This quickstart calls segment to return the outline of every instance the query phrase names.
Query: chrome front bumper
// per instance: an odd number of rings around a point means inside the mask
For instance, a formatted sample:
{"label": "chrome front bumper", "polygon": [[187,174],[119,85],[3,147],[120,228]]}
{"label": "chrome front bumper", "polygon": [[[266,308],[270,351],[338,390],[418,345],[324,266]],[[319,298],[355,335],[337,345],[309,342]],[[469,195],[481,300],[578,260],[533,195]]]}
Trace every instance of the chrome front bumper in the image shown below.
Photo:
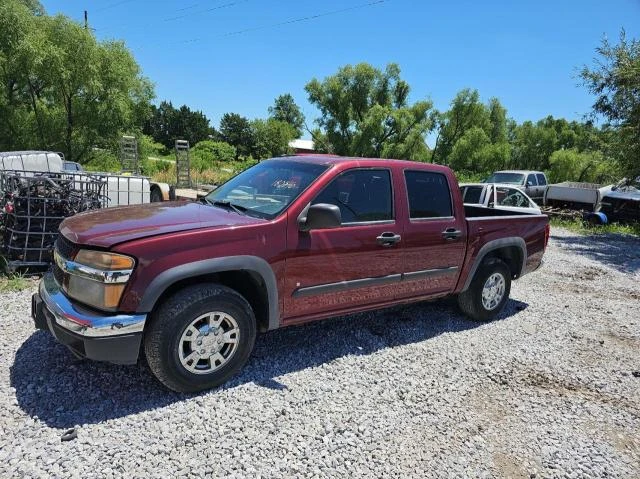
{"label": "chrome front bumper", "polygon": [[146,314],[137,314],[133,315],[121,314],[112,315],[102,314],[74,303],[65,296],[51,273],[47,273],[40,283],[39,292],[34,294],[32,301],[32,316],[37,328],[49,330],[59,342],[66,345],[76,354],[90,359],[125,364],[135,363],[137,360],[142,334],[146,320]]}

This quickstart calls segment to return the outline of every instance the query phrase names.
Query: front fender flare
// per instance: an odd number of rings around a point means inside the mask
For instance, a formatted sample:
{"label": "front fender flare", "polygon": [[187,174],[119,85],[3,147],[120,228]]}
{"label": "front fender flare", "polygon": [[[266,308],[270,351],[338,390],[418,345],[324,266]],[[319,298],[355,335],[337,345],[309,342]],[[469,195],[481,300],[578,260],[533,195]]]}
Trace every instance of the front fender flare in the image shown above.
{"label": "front fender flare", "polygon": [[183,264],[164,271],[154,278],[146,289],[138,307],[137,312],[149,313],[154,307],[161,295],[172,285],[179,281],[208,274],[226,271],[238,271],[242,270],[251,271],[259,275],[264,282],[267,290],[269,316],[268,321],[268,330],[277,329],[280,323],[278,291],[276,278],[272,268],[264,259],[254,256],[243,255],[209,259]]}

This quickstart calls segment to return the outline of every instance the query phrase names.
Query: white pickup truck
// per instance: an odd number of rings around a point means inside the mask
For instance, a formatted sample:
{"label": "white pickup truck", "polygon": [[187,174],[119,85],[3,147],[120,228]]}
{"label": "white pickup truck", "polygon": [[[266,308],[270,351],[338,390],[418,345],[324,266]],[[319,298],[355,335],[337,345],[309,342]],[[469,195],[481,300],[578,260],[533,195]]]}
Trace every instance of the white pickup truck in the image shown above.
{"label": "white pickup truck", "polygon": [[480,205],[485,207],[521,213],[540,214],[541,210],[532,199],[528,196],[520,189],[514,186],[508,185],[480,183],[462,183],[460,189],[464,204],[471,205]]}

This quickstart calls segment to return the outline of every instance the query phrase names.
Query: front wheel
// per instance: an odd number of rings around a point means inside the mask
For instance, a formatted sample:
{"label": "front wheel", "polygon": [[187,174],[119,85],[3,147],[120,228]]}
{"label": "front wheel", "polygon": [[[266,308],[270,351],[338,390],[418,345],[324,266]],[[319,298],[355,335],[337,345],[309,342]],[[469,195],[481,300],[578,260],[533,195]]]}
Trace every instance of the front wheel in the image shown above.
{"label": "front wheel", "polygon": [[511,284],[511,273],[509,268],[503,261],[493,258],[483,263],[476,273],[468,289],[458,296],[458,303],[460,308],[465,314],[473,319],[481,321],[487,321],[493,319],[501,312],[509,297]]}
{"label": "front wheel", "polygon": [[145,336],[144,349],[151,370],[161,383],[173,390],[180,392],[194,392],[211,388],[221,385],[242,368],[251,354],[256,337],[256,322],[252,308],[242,296],[232,289],[216,284],[190,286],[181,290],[160,306],[153,316]]}

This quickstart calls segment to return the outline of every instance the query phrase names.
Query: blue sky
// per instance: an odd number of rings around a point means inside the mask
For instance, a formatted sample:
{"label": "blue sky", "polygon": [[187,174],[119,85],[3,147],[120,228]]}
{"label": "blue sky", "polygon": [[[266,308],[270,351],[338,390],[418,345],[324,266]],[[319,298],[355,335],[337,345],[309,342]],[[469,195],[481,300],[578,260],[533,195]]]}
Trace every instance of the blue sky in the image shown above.
{"label": "blue sky", "polygon": [[[156,84],[157,101],[166,99],[204,111],[215,127],[224,112],[236,112],[251,118],[264,117],[275,96],[290,91],[310,121],[317,116],[317,110],[309,104],[303,87],[312,77],[325,78],[347,63],[369,62],[381,68],[391,61],[399,64],[412,89],[411,100],[430,98],[438,109],[446,109],[457,91],[466,87],[477,88],[484,100],[496,95],[516,121],[537,120],[549,114],[576,120],[589,111],[593,98],[578,84],[577,69],[594,58],[594,50],[605,35],[615,42],[622,27],[629,37],[640,38],[640,0],[603,0],[473,1],[428,1],[388,0],[366,6],[376,0],[203,0],[43,0],[48,14],[63,13],[81,22],[84,8],[88,10],[89,22],[99,38],[124,39],[147,76]],[[347,9],[352,9],[300,22],[272,26],[286,21]]]}

